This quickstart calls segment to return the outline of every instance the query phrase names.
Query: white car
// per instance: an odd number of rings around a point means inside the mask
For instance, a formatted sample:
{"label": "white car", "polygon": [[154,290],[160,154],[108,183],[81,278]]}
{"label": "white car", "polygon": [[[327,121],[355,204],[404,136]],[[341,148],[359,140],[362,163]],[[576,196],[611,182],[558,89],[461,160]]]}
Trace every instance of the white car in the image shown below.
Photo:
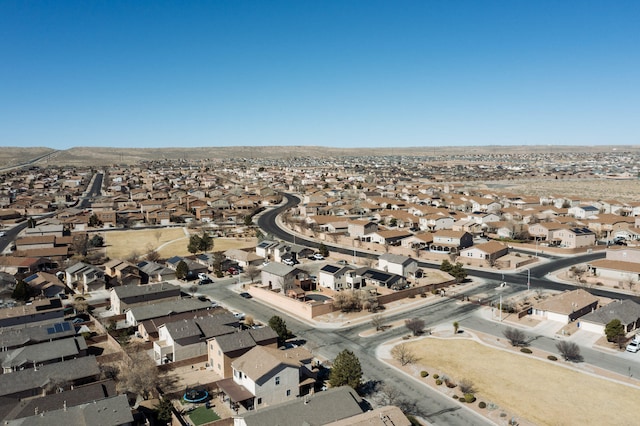
{"label": "white car", "polygon": [[6,234],[4,231],[0,231],[0,237],[4,237]]}
{"label": "white car", "polygon": [[637,353],[640,349],[640,343],[633,341],[629,343],[626,348],[626,351],[634,353]]}
{"label": "white car", "polygon": [[323,255],[319,253],[316,253],[313,255],[314,259],[319,260],[324,260],[324,256]]}
{"label": "white car", "polygon": [[208,274],[202,273],[198,273],[198,276],[197,274],[198,279],[203,280],[210,278],[206,275]]}
{"label": "white car", "polygon": [[294,266],[295,264],[293,260],[291,259],[285,259],[284,258],[283,263],[289,266]]}

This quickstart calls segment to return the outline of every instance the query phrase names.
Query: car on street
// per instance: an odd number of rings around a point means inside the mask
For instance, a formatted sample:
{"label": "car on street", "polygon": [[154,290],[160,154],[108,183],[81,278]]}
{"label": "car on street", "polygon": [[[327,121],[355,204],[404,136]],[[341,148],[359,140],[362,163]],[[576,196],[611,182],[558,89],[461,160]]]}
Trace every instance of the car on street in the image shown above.
{"label": "car on street", "polygon": [[248,299],[252,298],[252,295],[250,293],[246,292],[242,292],[241,291],[240,296],[246,299]]}
{"label": "car on street", "polygon": [[4,231],[0,231],[0,237],[4,237],[6,234]]}
{"label": "car on street", "polygon": [[637,353],[640,349],[640,343],[639,343],[635,341],[632,341],[627,345],[626,350],[628,352]]}
{"label": "car on street", "polygon": [[213,279],[212,281],[209,277],[204,277],[206,278],[200,279],[199,284],[200,285],[210,284],[213,283]]}

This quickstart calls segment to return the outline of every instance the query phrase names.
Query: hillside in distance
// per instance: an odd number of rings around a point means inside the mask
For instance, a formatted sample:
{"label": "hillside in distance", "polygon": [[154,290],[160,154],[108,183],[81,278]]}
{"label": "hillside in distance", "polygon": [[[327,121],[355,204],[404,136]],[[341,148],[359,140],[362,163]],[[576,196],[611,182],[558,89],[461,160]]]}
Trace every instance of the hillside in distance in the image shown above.
{"label": "hillside in distance", "polygon": [[342,148],[315,146],[239,146],[217,147],[141,148],[75,147],[70,149],[58,151],[47,148],[3,148],[0,152],[0,163],[5,167],[19,165],[46,155],[37,164],[89,166],[101,166],[113,164],[134,164],[145,161],[173,159],[178,160],[210,160],[231,158],[235,159],[269,158],[292,159],[299,157],[309,158],[332,157],[381,156],[429,156],[436,157],[460,155],[490,155],[535,153],[606,152],[617,151],[640,152],[640,146],[561,146],[557,145],[515,146],[494,146],[420,147],[368,148]]}

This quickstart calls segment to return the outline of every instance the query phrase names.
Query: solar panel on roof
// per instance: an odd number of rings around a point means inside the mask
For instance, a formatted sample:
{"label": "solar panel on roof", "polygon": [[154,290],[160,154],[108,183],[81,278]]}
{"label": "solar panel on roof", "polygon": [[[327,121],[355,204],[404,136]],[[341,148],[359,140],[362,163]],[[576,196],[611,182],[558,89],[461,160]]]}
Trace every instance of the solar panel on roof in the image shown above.
{"label": "solar panel on roof", "polygon": [[28,283],[29,282],[37,278],[37,275],[35,274],[33,275],[32,275],[24,279],[24,281]]}
{"label": "solar panel on roof", "polygon": [[54,325],[55,331],[58,333],[63,331],[63,328],[61,324],[59,323]]}
{"label": "solar panel on roof", "polygon": [[48,327],[47,330],[47,334],[54,334],[55,332],[55,331],[54,327]]}
{"label": "solar panel on roof", "polygon": [[71,330],[71,326],[68,322],[64,322],[63,324],[62,322],[62,327],[64,331],[69,331]]}

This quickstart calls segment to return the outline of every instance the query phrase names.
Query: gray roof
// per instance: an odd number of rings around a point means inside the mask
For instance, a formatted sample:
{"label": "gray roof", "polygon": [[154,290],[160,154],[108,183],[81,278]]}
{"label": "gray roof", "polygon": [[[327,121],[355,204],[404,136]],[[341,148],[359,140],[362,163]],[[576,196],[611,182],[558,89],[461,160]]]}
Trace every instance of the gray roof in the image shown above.
{"label": "gray roof", "polygon": [[53,411],[46,412],[42,415],[36,415],[6,422],[5,425],[10,426],[48,426],[52,425],[101,426],[116,426],[133,423],[133,416],[126,395],[115,396],[72,407],[63,408]]}
{"label": "gray roof", "polygon": [[4,396],[11,395],[16,393],[45,387],[51,380],[62,379],[72,381],[83,378],[99,375],[100,371],[98,365],[94,356],[87,356],[71,360],[41,366],[36,369],[31,368],[6,374],[0,374],[0,396]]}
{"label": "gray roof", "polygon": [[140,271],[148,275],[163,274],[173,274],[176,272],[163,265],[154,262],[146,261],[142,261],[136,265]]}
{"label": "gray roof", "polygon": [[211,316],[196,316],[195,318],[187,319],[166,323],[165,326],[174,340],[183,339],[189,337],[198,336],[204,339],[235,332],[238,325],[238,320],[228,312],[224,312],[219,314]]}
{"label": "gray roof", "polygon": [[34,415],[36,408],[39,413],[53,411],[64,407],[65,404],[70,407],[116,395],[116,386],[113,380],[100,381],[81,386],[59,393],[50,394],[42,397],[22,399],[18,402],[12,399],[8,400],[6,404],[0,406],[0,418],[7,420],[17,419]]}
{"label": "gray roof", "polygon": [[275,275],[284,277],[293,272],[296,268],[277,262],[271,262],[264,266],[263,265],[262,271]]}
{"label": "gray roof", "polygon": [[69,321],[62,321],[56,324],[34,325],[27,326],[20,328],[0,328],[0,348],[10,348],[47,341],[53,339],[58,339],[76,335],[74,325]]}
{"label": "gray roof", "polygon": [[81,351],[86,351],[87,347],[85,340],[82,336],[56,340],[25,346],[7,351],[0,352],[0,363],[3,368],[17,368],[24,365],[31,365],[35,363],[43,363],[79,355]]}
{"label": "gray roof", "polygon": [[262,426],[267,425],[290,426],[298,426],[302,425],[317,426],[357,415],[365,411],[361,405],[362,400],[353,389],[347,386],[334,388],[298,399],[248,412],[240,416],[244,419],[247,426]]}
{"label": "gray roof", "polygon": [[585,315],[581,318],[581,321],[588,321],[593,323],[606,325],[609,322],[614,319],[618,319],[625,325],[633,323],[640,319],[640,305],[632,300],[626,299],[622,301],[614,301],[592,312]]}
{"label": "gray roof", "polygon": [[155,283],[139,285],[129,285],[119,286],[112,289],[120,299],[138,296],[146,294],[157,293],[174,290],[175,291],[176,289],[179,295],[180,287],[166,282],[162,282],[158,283]]}
{"label": "gray roof", "polygon": [[405,265],[409,264],[416,261],[409,257],[401,255],[394,254],[388,253],[386,253],[379,256],[379,259],[384,260],[390,263]]}
{"label": "gray roof", "polygon": [[171,314],[202,310],[209,308],[211,306],[210,302],[201,301],[197,299],[187,298],[183,299],[173,300],[131,307],[129,310],[137,322],[139,322],[154,318],[171,315]]}
{"label": "gray roof", "polygon": [[277,338],[277,333],[269,327],[261,327],[263,328],[244,330],[236,333],[218,336],[216,338],[218,345],[224,353],[235,352],[233,351],[244,349],[249,349],[262,342]]}

